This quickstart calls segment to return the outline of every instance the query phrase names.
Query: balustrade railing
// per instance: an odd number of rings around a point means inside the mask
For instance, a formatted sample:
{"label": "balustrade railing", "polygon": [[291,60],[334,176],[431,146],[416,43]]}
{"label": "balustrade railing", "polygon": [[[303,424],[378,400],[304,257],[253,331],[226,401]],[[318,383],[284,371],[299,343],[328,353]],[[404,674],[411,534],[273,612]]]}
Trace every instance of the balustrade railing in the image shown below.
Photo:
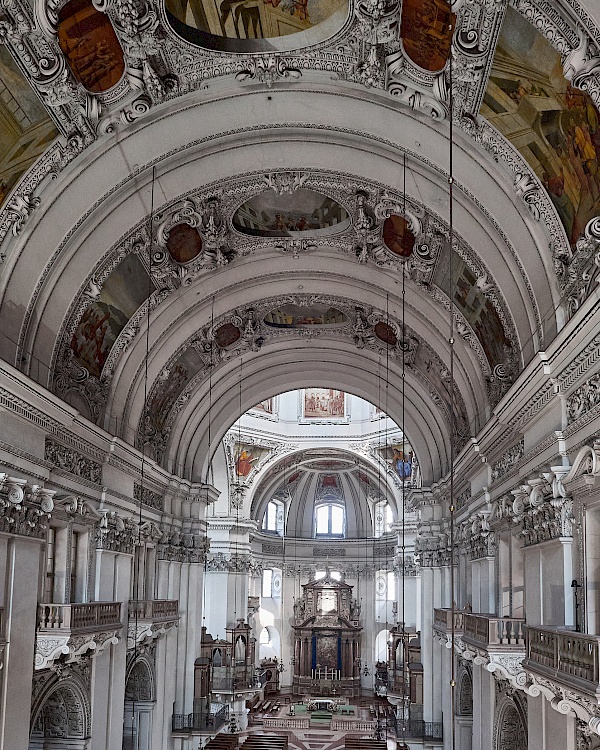
{"label": "balustrade railing", "polygon": [[462,633],[463,629],[463,611],[457,610],[453,610],[449,608],[434,608],[434,616],[433,625],[435,629],[445,632],[452,632],[452,621],[454,616],[454,629],[456,633]]}
{"label": "balustrade railing", "polygon": [[178,610],[178,600],[130,600],[129,605],[128,614],[129,620],[135,620],[136,618],[140,620],[151,620],[155,621],[176,619],[179,617]]}
{"label": "balustrade railing", "polygon": [[426,722],[422,720],[415,719],[411,719],[406,721],[398,720],[395,727],[395,730],[397,738],[426,741],[433,740],[443,740],[443,724],[440,722]]}
{"label": "balustrade railing", "polygon": [[600,691],[600,636],[588,635],[565,630],[531,627],[527,627],[527,643],[526,656],[528,667],[538,665],[552,671],[556,677],[565,679],[574,678],[590,683],[594,692]]}
{"label": "balustrade railing", "polygon": [[525,650],[525,620],[521,618],[498,617],[491,614],[479,614],[463,613],[463,631],[462,640],[466,643],[471,643],[486,649],[495,648],[521,650]]}
{"label": "balustrade railing", "polygon": [[121,627],[121,602],[93,602],[87,603],[57,604],[53,603],[38,605],[38,628],[42,630],[96,630]]}
{"label": "balustrade railing", "polygon": [[186,714],[172,714],[172,732],[205,732],[212,733],[218,731],[227,721],[229,717],[229,706],[225,705],[220,710],[208,712],[197,712]]}

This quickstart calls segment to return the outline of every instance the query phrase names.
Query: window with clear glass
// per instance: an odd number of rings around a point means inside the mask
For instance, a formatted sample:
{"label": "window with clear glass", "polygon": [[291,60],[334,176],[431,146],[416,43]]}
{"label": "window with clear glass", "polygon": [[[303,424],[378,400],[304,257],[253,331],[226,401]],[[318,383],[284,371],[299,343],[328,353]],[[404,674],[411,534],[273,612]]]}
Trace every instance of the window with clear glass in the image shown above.
{"label": "window with clear glass", "polygon": [[262,596],[265,598],[272,598],[273,569],[264,569],[263,571],[262,592]]}
{"label": "window with clear glass", "polygon": [[271,500],[268,504],[264,515],[262,529],[265,531],[275,533],[281,533],[281,523],[283,516],[283,508],[281,504],[275,501]]}
{"label": "window with clear glass", "polygon": [[345,533],[345,511],[343,505],[331,504],[321,504],[316,508],[315,517],[315,536],[334,536],[343,537]]}

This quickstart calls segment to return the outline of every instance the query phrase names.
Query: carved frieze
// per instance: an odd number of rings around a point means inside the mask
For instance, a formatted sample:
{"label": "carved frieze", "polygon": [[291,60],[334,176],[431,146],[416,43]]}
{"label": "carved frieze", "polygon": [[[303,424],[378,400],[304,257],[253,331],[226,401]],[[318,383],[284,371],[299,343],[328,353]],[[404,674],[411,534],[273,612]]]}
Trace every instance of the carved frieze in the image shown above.
{"label": "carved frieze", "polygon": [[595,374],[578,387],[567,399],[567,411],[568,423],[572,424],[576,422],[584,415],[596,408],[600,403],[600,374]]}
{"label": "carved frieze", "polygon": [[522,437],[521,440],[503,453],[499,459],[492,464],[491,481],[495,482],[501,479],[515,467],[524,455],[524,440]]}
{"label": "carved frieze", "polygon": [[45,459],[51,462],[55,468],[69,473],[86,480],[95,484],[100,484],[102,476],[102,465],[88,458],[77,451],[50,438],[45,438]]}
{"label": "carved frieze", "polygon": [[156,510],[162,511],[164,507],[164,501],[163,496],[159,493],[154,491],[149,488],[143,488],[139,483],[134,483],[134,498],[136,501]]}

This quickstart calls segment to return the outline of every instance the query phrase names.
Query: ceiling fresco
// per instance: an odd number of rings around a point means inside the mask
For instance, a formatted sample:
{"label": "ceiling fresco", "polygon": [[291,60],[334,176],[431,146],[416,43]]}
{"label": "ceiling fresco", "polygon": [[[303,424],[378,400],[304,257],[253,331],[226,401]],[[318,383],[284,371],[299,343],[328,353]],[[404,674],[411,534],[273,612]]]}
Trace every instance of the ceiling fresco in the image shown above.
{"label": "ceiling fresco", "polygon": [[[166,0],[167,16],[174,30],[190,42],[213,49],[236,51],[255,51],[272,47],[266,40],[287,36],[314,29],[321,32],[318,37],[313,35],[313,39],[318,40],[325,38],[342,25],[348,13],[347,0],[246,0],[235,2],[231,0]],[[322,25],[327,27],[321,31],[317,28]]]}
{"label": "ceiling fresco", "polygon": [[574,246],[590,220],[600,214],[600,112],[588,93],[576,88],[565,78],[561,54],[525,19],[509,6],[500,34],[481,111],[482,115],[519,150],[544,186],[554,205],[566,231],[570,244]]}
{"label": "ceiling fresco", "polygon": [[24,172],[35,162],[58,135],[58,130],[38,97],[5,46],[0,43],[0,206]]}
{"label": "ceiling fresco", "polygon": [[125,71],[125,65],[123,52],[108,16],[95,8],[90,0],[70,0],[60,10],[58,16],[58,39],[60,47],[75,78],[90,92],[99,93],[107,91],[119,82]]}
{"label": "ceiling fresco", "polygon": [[264,237],[292,237],[299,235],[304,237],[323,236],[342,232],[350,226],[350,218],[346,210],[334,199],[311,190],[300,188],[289,194],[280,194],[272,190],[262,192],[238,208],[232,219],[233,227],[238,231],[248,235]]}
{"label": "ceiling fresco", "polygon": [[[448,0],[409,0],[378,3],[338,0],[179,0],[94,4],[89,0],[37,5],[35,14],[26,0],[15,0],[2,9],[0,62],[0,272],[9,274],[48,211],[42,206],[57,177],[67,189],[70,176],[116,142],[152,127],[158,106],[166,114],[228,98],[243,101],[258,90],[270,101],[271,91],[321,86],[366,105],[373,99],[439,135],[449,115],[448,58],[453,54],[453,97],[458,139],[473,138],[478,165],[514,187],[514,201],[523,211],[550,287],[541,309],[564,293],[566,318],[593,290],[589,270],[600,231],[593,222],[600,212],[600,174],[598,170],[600,81],[595,61],[599,37],[587,17],[576,21],[556,3],[556,19],[550,24],[538,3],[461,2],[451,8]],[[197,284],[273,252],[294,260],[305,254],[353,261],[357,279],[364,271],[396,274],[443,315],[453,301],[459,334],[480,372],[465,379],[464,390],[480,388],[488,405],[497,403],[523,367],[523,341],[543,336],[539,301],[512,227],[501,227],[485,197],[454,183],[470,217],[494,234],[494,242],[468,245],[455,226],[456,252],[450,253],[444,199],[418,200],[372,178],[363,179],[350,158],[347,172],[283,163],[194,187],[158,206],[150,223],[146,214],[123,224],[122,235],[86,255],[97,260],[52,313],[60,329],[46,359],[50,387],[100,423],[113,394],[115,373],[133,348],[144,310],[154,311],[179,290]],[[405,359],[446,419],[452,392],[442,361],[422,338],[404,337],[397,321],[349,298],[289,294],[221,314],[213,325],[202,324],[171,357],[152,386],[142,422],[160,457],[179,408],[211,369],[238,356],[293,337],[337,337],[361,349]],[[27,372],[34,339],[44,337],[41,310],[49,284],[99,207],[108,215],[162,149],[158,142],[142,165],[133,163],[126,181],[114,186],[108,178],[105,194],[75,219],[35,273],[30,295],[10,297],[11,359]],[[416,179],[421,170],[446,187],[446,169],[415,140],[414,152],[402,145]],[[361,140],[351,123],[315,138]],[[523,310],[513,316],[503,287],[508,277]],[[392,131],[378,146],[403,155]],[[467,435],[465,407],[459,431]],[[507,255],[496,263],[502,242]],[[312,111],[302,113],[312,129]]]}
{"label": "ceiling fresco", "polygon": [[320,326],[339,325],[347,322],[347,318],[344,313],[332,307],[325,305],[314,304],[307,307],[300,307],[288,304],[284,305],[277,309],[269,311],[264,319],[265,324],[277,328],[286,328],[309,327],[316,325]]}
{"label": "ceiling fresco", "polygon": [[421,68],[428,71],[435,72],[442,70],[446,65],[450,51],[453,32],[455,25],[456,15],[451,12],[451,4],[449,0],[403,0],[400,35],[406,52],[412,61]]}
{"label": "ceiling fresco", "polygon": [[156,287],[136,254],[130,254],[119,263],[98,292],[97,296],[84,311],[70,342],[70,347],[74,357],[92,376],[99,377],[112,347],[129,320]]}

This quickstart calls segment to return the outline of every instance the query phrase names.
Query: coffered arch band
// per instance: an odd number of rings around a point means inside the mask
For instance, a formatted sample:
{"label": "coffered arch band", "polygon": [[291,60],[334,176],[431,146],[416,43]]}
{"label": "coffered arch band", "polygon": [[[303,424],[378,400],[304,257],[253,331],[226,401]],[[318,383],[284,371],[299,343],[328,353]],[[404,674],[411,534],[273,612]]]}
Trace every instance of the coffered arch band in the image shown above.
{"label": "coffered arch band", "polygon": [[[349,351],[346,347],[318,347],[309,342],[304,348],[294,350],[294,359],[290,361],[289,350],[283,346],[277,351],[261,354],[245,362],[241,369],[238,363],[231,363],[213,385],[209,395],[207,381],[192,396],[180,414],[171,436],[167,469],[200,481],[206,479],[210,458],[217,449],[219,442],[236,418],[257,403],[273,395],[290,389],[323,386],[334,388],[352,393],[385,409],[386,404],[381,402],[378,379],[373,376],[373,370],[380,362],[370,353]],[[399,373],[397,369],[391,374],[395,381],[394,387],[390,387],[387,409],[391,418],[404,426],[405,432],[419,458],[424,483],[430,483],[441,476],[446,469],[449,456],[448,426],[416,379],[406,379],[404,421]],[[208,403],[212,404],[210,429],[211,441],[209,441]]]}
{"label": "coffered arch band", "polygon": [[[273,106],[265,107],[264,95],[257,92],[200,104],[193,95],[169,104],[168,120],[157,113],[122,135],[120,142],[107,141],[94,145],[87,161],[73,163],[48,190],[47,198],[30,220],[27,252],[21,255],[22,239],[17,239],[10,255],[3,309],[11,311],[10,330],[19,323],[21,352],[31,352],[39,362],[50,362],[52,341],[47,332],[58,330],[65,315],[65,300],[72,299],[73,289],[84,287],[89,273],[106,248],[114,247],[131,228],[150,214],[151,163],[143,164],[147,137],[162,151],[156,158],[158,208],[209,180],[227,179],[262,165],[266,169],[325,167],[340,171],[351,164],[354,174],[398,187],[401,183],[402,149],[409,154],[408,192],[414,198],[439,209],[442,216],[447,212],[447,176],[434,163],[447,164],[446,126],[396,107],[371,93],[319,91],[318,98],[308,89],[278,90]],[[489,156],[463,135],[457,136],[455,224],[467,243],[482,256],[508,303],[528,357],[536,347],[539,315],[560,305],[544,228],[527,212]],[[222,121],[241,123],[235,132],[221,133]],[[298,114],[298,122],[289,124],[289,107]],[[316,105],[319,125],[309,120]],[[534,297],[529,278],[536,278],[537,293]],[[355,129],[346,128],[350,112]],[[7,345],[10,360],[18,354]],[[199,137],[189,141],[190,132]]]}

